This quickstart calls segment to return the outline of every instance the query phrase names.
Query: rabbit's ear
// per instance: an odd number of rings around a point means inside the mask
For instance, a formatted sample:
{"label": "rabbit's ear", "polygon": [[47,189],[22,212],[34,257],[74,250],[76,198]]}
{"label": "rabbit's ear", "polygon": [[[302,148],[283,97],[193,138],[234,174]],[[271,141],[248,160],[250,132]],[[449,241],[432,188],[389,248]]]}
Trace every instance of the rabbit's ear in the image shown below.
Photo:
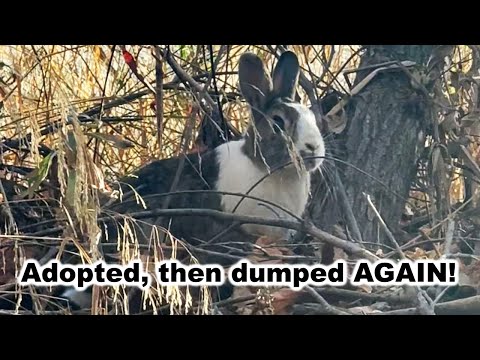
{"label": "rabbit's ear", "polygon": [[281,55],[275,68],[273,74],[273,88],[276,95],[282,97],[287,97],[295,100],[296,89],[298,81],[299,75],[299,64],[297,56],[292,51],[286,51]]}
{"label": "rabbit's ear", "polygon": [[245,53],[240,57],[238,74],[239,74],[240,89],[247,102],[256,110],[261,109],[265,103],[266,98],[272,90],[272,83],[271,78],[266,69],[262,60],[256,55],[252,53]]}

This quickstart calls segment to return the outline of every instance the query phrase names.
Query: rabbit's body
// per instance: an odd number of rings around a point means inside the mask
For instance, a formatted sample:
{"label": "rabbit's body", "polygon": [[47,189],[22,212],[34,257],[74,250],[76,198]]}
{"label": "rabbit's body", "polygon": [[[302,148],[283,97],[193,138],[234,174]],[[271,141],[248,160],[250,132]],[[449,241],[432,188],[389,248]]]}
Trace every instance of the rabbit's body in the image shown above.
{"label": "rabbit's body", "polygon": [[[137,201],[133,194],[112,208],[113,211],[126,214],[134,212],[163,208],[172,209],[206,209],[221,210],[221,194],[208,191],[215,190],[215,183],[219,172],[216,149],[200,154],[191,154],[185,155],[181,172],[173,192],[179,192],[168,196],[161,195],[169,192],[175,180],[177,170],[180,164],[181,157],[172,158],[153,162],[139,170],[133,177],[126,177],[122,182],[122,191],[127,192],[133,188],[137,194],[141,197],[142,201]],[[180,216],[167,216],[163,217],[155,216],[143,219],[137,223],[137,229],[136,238],[142,243],[149,243],[152,239],[152,224],[156,225],[163,229],[167,229],[174,237],[195,245],[202,241],[207,241],[228,226],[229,222],[198,216],[184,215]],[[225,239],[235,236],[235,232],[225,235]],[[115,229],[110,237],[116,241]]]}
{"label": "rabbit's body", "polygon": [[[274,203],[288,210],[296,216],[301,217],[308,199],[310,187],[310,176],[308,172],[290,168],[281,170],[269,175],[266,169],[259,168],[244,152],[245,140],[241,139],[221,145],[218,149],[217,156],[220,166],[219,177],[215,184],[216,190],[221,191],[245,194],[251,189],[249,195]],[[266,203],[262,203],[254,199],[246,198],[239,204],[241,197],[228,195],[223,195],[221,202],[222,211],[232,212],[237,207],[235,213],[243,215],[255,216],[261,218],[276,218],[293,220],[290,215],[278,208]],[[250,224],[243,224],[242,229],[255,236],[265,235],[277,238],[286,236],[287,232],[284,228]]]}
{"label": "rabbit's body", "polygon": [[[182,193],[169,196],[168,209],[200,208],[231,212],[241,215],[255,216],[261,218],[279,218],[292,220],[292,216],[278,208],[282,207],[297,216],[301,217],[308,199],[310,187],[310,175],[307,171],[289,167],[269,175],[266,169],[259,168],[245,152],[245,139],[240,139],[223,144],[204,154],[187,154],[175,191],[207,191],[203,193]],[[122,186],[124,192],[128,192],[132,186],[142,199],[147,209],[161,209],[168,197],[158,195],[168,192],[173,182],[180,158],[173,158],[163,161],[156,161],[143,168],[134,177],[123,179],[127,186]],[[142,219],[141,223],[154,223],[170,231],[173,236],[197,244],[196,239],[207,241],[231,224],[229,222],[197,216],[176,216],[172,217]],[[255,237],[264,235],[277,238],[285,237],[288,232],[285,228],[248,224],[244,224],[240,228]],[[137,202],[131,194],[128,202],[120,203],[111,210],[122,213],[130,213],[145,210],[141,202]],[[143,226],[144,235],[137,233],[137,238],[146,243],[151,237],[151,225]],[[221,195],[222,192],[245,194],[250,190],[249,195],[280,206],[279,207],[253,199],[234,195]],[[239,231],[223,235],[221,241],[238,240]],[[207,192],[212,189],[216,192]],[[241,237],[246,238],[242,232]]]}

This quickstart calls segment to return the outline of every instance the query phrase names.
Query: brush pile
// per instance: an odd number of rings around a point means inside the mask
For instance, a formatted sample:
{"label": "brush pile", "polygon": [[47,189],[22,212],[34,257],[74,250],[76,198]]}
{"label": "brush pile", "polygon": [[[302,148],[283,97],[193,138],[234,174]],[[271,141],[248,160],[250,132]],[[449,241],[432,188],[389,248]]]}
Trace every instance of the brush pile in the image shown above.
{"label": "brush pile", "polygon": [[[237,84],[238,57],[246,51],[256,52],[270,65],[286,49],[282,46],[181,45],[177,46],[0,46],[0,314],[243,314],[480,314],[480,191],[480,135],[479,88],[480,48],[476,46],[455,46],[449,50],[440,83],[428,96],[435,105],[433,133],[421,146],[424,150],[417,162],[417,175],[398,225],[385,224],[385,239],[366,239],[356,243],[346,225],[356,214],[345,215],[326,230],[316,219],[305,219],[305,233],[292,241],[276,242],[266,237],[226,255],[232,260],[249,259],[252,263],[307,264],[345,260],[353,267],[357,259],[431,259],[452,258],[460,261],[460,278],[457,286],[403,287],[357,286],[306,288],[299,292],[287,288],[246,286],[220,290],[201,286],[197,288],[155,285],[139,293],[125,286],[93,287],[91,308],[75,308],[59,297],[60,288],[18,286],[16,277],[25,259],[36,259],[42,265],[56,258],[65,263],[92,263],[101,260],[125,263],[138,258],[152,271],[154,262],[174,258],[197,264],[198,250],[160,228],[152,248],[145,249],[136,242],[135,216],[116,217],[115,221],[127,234],[107,251],[98,245],[103,220],[116,215],[111,205],[125,196],[116,186],[119,178],[152,161],[211,149],[243,132],[250,117]],[[355,88],[354,79],[364,50],[362,46],[289,46],[298,55],[302,68],[298,96],[320,113],[331,155],[342,156],[333,150],[342,141],[348,122],[345,110],[352,95],[360,94],[373,78]],[[327,162],[322,178],[330,196],[337,200],[333,162]],[[422,78],[406,64],[414,83],[422,83]],[[371,219],[383,216],[371,201]],[[312,193],[312,202],[322,202],[323,197]]]}

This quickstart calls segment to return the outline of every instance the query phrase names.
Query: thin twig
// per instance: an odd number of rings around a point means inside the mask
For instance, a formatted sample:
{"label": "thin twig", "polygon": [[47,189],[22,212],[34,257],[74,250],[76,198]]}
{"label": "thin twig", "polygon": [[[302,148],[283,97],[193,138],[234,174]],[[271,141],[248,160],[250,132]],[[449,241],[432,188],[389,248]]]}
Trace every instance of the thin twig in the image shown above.
{"label": "thin twig", "polygon": [[17,225],[15,219],[11,210],[10,203],[5,190],[3,186],[2,180],[0,178],[0,194],[1,194],[3,198],[3,202],[5,205],[5,211],[7,215],[9,220],[8,231],[11,232],[18,233],[18,230]]}
{"label": "thin twig", "polygon": [[[365,258],[371,261],[377,261],[379,258],[374,254],[355,243],[341,239],[317,228],[315,225],[301,221],[294,221],[279,219],[271,219],[245,215],[239,215],[211,209],[189,208],[184,208],[180,209],[155,209],[147,211],[133,212],[127,215],[133,218],[138,219],[142,219],[163,216],[169,217],[180,216],[188,216],[211,217],[222,220],[229,221],[236,221],[240,224],[255,224],[286,228],[299,231],[304,231],[312,236],[355,255]],[[99,217],[98,221],[107,223],[116,220],[122,219],[126,216],[123,214],[117,214],[100,218]],[[57,233],[63,230],[63,226],[33,234],[38,236],[38,234],[47,235]]]}
{"label": "thin twig", "polygon": [[155,65],[156,73],[156,92],[155,96],[156,104],[155,111],[156,109],[157,131],[157,138],[159,153],[162,154],[163,148],[162,140],[163,134],[163,110],[164,112],[163,103],[163,60],[159,51],[157,47],[154,47],[154,52],[156,56],[156,67]]}
{"label": "thin twig", "polygon": [[[413,286],[414,289],[417,295],[417,299],[418,303],[417,307],[420,314],[427,315],[434,315],[434,305],[433,301],[427,293],[418,286]],[[395,238],[391,232],[388,228],[375,206],[371,200],[370,195],[365,194],[367,201],[377,217],[382,227],[391,241],[394,245],[397,251],[402,259],[407,259],[404,253]]]}
{"label": "thin twig", "polygon": [[346,298],[354,300],[364,300],[374,302],[386,302],[395,304],[398,303],[411,303],[413,299],[409,296],[391,295],[386,295],[379,293],[369,293],[351,290],[333,287],[320,287],[316,289],[320,294],[324,295],[340,297]]}
{"label": "thin twig", "polygon": [[348,227],[352,233],[353,237],[358,243],[363,241],[359,227],[354,214],[350,203],[347,196],[345,188],[336,168],[334,169],[335,181],[336,185],[338,189],[338,193],[340,200],[341,205],[345,214],[346,219],[348,224]]}
{"label": "thin twig", "polygon": [[157,45],[154,46],[158,51],[163,59],[165,59],[174,72],[181,80],[187,84],[199,95],[201,99],[203,98],[211,109],[215,106],[215,102],[213,100],[208,94],[202,91],[203,89],[201,85],[196,81],[194,80],[192,76],[181,67],[173,57],[169,51],[165,51]]}
{"label": "thin twig", "polygon": [[406,259],[406,257],[392,233],[387,226],[372,201],[370,195],[363,193],[366,197],[368,203],[374,212],[379,222],[390,240],[395,247],[398,253],[402,259]]}
{"label": "thin twig", "polygon": [[[191,113],[187,125],[184,130],[183,142],[180,150],[181,154],[178,166],[173,180],[169,192],[171,193],[175,192],[182,173],[184,168],[186,155],[191,138],[193,134],[195,121],[199,108],[193,104]],[[171,198],[172,197],[167,197],[164,202],[162,206],[163,210],[164,209],[168,208]]]}
{"label": "thin twig", "polygon": [[[442,225],[459,212],[464,208],[472,201],[473,197],[472,197],[466,201],[449,215],[444,219],[429,229],[428,228],[428,233],[430,233],[434,230]],[[401,246],[401,249],[405,249],[410,248],[414,245],[415,245],[417,241],[425,237],[424,233],[421,233],[421,234],[408,241],[408,242]],[[392,256],[395,252],[395,250],[384,255],[384,258],[388,258]]]}
{"label": "thin twig", "polygon": [[318,303],[322,305],[323,309],[327,313],[334,315],[349,315],[349,313],[336,308],[336,307],[331,306],[317,291],[310,286],[305,286],[304,288]]}

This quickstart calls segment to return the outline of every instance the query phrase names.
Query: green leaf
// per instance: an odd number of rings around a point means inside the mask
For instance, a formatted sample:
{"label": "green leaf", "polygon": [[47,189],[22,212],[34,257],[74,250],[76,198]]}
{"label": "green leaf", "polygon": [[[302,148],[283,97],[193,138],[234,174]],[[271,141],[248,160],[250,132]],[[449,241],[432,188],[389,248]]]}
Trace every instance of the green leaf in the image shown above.
{"label": "green leaf", "polygon": [[71,206],[75,205],[74,204],[75,196],[75,187],[77,179],[76,176],[76,172],[74,171],[70,171],[68,175],[67,183],[66,198],[66,202]]}
{"label": "green leaf", "polygon": [[189,46],[187,45],[181,45],[180,48],[180,55],[181,59],[186,61],[191,53],[191,50]]}
{"label": "green leaf", "polygon": [[22,196],[28,195],[29,198],[33,198],[34,192],[38,190],[41,184],[47,176],[54,156],[55,156],[55,152],[51,152],[47,156],[43,158],[39,165],[27,178],[28,188],[26,191],[22,192]]}
{"label": "green leaf", "polygon": [[90,132],[85,135],[91,136],[110,143],[118,148],[123,149],[130,148],[134,146],[130,141],[126,140],[120,136],[111,134],[98,133],[94,133]]}

